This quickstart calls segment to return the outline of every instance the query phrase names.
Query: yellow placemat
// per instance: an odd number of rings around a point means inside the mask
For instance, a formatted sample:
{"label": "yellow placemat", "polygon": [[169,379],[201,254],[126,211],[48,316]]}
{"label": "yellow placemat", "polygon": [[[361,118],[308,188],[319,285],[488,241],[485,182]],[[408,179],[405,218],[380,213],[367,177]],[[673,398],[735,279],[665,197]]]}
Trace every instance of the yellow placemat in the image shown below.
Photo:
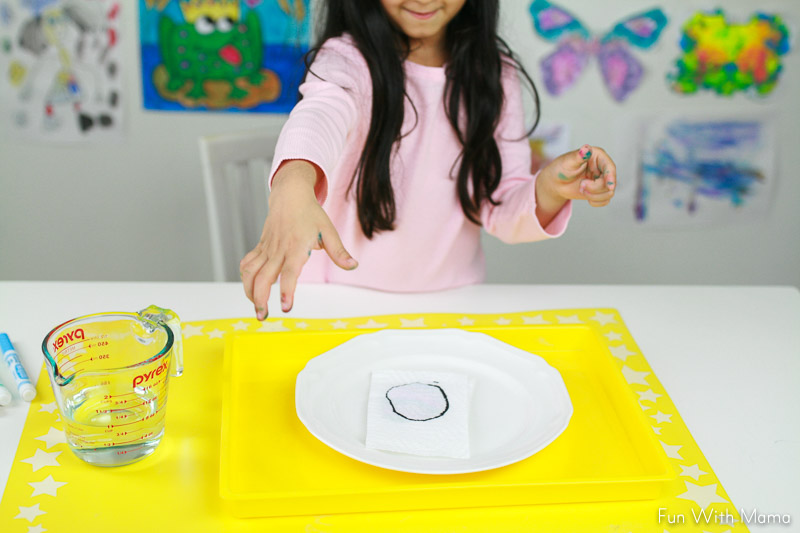
{"label": "yellow placemat", "polygon": [[[748,531],[737,511],[616,311],[609,309],[575,309],[498,315],[428,314],[380,316],[340,319],[270,319],[261,323],[249,318],[183,323],[186,373],[171,381],[164,441],[153,455],[135,464],[114,468],[91,467],[75,457],[64,442],[63,427],[44,368],[38,383],[38,396],[31,406],[0,507],[0,520],[4,533],[82,531],[137,532],[144,530],[192,531],[367,532],[387,531],[464,532],[492,531],[659,532],[707,531],[713,533]],[[403,328],[424,328],[580,323],[594,326],[602,336],[636,399],[648,417],[678,475],[664,498],[649,501],[334,515],[255,519],[235,519],[224,512],[218,494],[223,337],[226,333],[264,331]]]}

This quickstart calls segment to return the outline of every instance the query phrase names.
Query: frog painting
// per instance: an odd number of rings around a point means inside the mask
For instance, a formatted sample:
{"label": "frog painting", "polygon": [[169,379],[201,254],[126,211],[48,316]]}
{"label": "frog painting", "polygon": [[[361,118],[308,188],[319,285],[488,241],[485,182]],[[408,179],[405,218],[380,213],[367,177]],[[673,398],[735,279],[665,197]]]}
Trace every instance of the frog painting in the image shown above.
{"label": "frog painting", "polygon": [[[157,17],[149,16],[151,27],[148,34],[155,37],[155,46],[147,50],[153,69],[146,73],[160,101],[174,104],[184,109],[213,110],[271,111],[269,105],[295,97],[299,69],[303,66],[301,54],[308,50],[296,37],[302,33],[296,29],[306,21],[296,19],[297,10],[288,10],[286,1],[271,0],[274,11],[285,17],[285,27],[276,32],[275,16],[267,13],[268,4],[247,0],[245,9],[238,0],[184,0],[162,1],[147,0],[146,11],[158,11]],[[266,41],[268,32],[278,33],[283,42],[276,46]],[[145,95],[146,107],[174,109],[168,105],[147,106],[148,91]],[[143,44],[143,66],[147,63]],[[295,55],[289,58],[284,57],[288,52]],[[157,63],[151,60],[157,55]],[[273,66],[270,60],[277,60]],[[303,18],[307,15],[301,10]]]}

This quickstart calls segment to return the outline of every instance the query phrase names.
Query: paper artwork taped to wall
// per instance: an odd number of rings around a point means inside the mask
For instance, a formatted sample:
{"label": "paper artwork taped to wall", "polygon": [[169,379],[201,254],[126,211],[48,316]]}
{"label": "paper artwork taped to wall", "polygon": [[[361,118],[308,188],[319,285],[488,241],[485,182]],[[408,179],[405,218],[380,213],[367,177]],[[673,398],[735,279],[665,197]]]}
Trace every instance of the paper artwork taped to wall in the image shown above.
{"label": "paper artwork taped to wall", "polygon": [[529,137],[532,158],[531,163],[531,173],[535,173],[562,154],[570,151],[571,145],[570,127],[568,122],[556,122],[542,121],[537,126],[535,130]]}
{"label": "paper artwork taped to wall", "polygon": [[771,122],[761,119],[729,118],[731,119],[654,121],[648,120],[640,136],[644,142],[637,181],[634,213],[638,222],[659,226],[696,225],[733,222],[764,215],[768,211],[775,183],[775,132]]}
{"label": "paper artwork taped to wall", "polygon": [[546,89],[552,96],[559,96],[572,87],[580,78],[591,58],[596,56],[604,82],[612,97],[619,102],[625,101],[641,84],[644,76],[644,66],[633,53],[634,48],[649,49],[657,42],[668,21],[664,12],[659,9],[654,9],[629,17],[617,24],[603,36],[595,36],[574,16],[564,9],[544,0],[534,0],[530,7],[536,32],[543,38],[557,44],[557,49],[540,63]]}
{"label": "paper artwork taped to wall", "polygon": [[309,47],[309,0],[139,0],[142,68],[144,103],[146,109],[249,112],[288,113],[297,101],[299,87],[305,68],[303,58]]}
{"label": "paper artwork taped to wall", "polygon": [[122,130],[122,92],[119,37],[120,1],[112,0],[0,0],[0,120],[14,137],[54,141],[76,141],[118,138]]}
{"label": "paper artwork taped to wall", "polygon": [[730,23],[722,10],[711,13],[697,13],[683,25],[681,44],[683,54],[676,62],[676,70],[668,75],[673,91],[684,94],[692,94],[701,91],[710,91],[727,96],[742,92],[763,96],[770,94],[778,83],[783,70],[782,57],[790,51],[790,39],[787,27],[779,16],[759,13],[753,15],[748,22],[742,24]]}

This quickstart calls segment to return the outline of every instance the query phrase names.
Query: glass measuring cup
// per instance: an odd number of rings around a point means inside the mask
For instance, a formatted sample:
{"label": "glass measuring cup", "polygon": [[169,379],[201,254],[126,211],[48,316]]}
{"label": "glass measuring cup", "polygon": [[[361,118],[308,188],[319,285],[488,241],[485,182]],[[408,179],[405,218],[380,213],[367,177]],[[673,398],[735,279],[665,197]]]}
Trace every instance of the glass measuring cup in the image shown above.
{"label": "glass measuring cup", "polygon": [[128,464],[148,456],[156,449],[164,433],[168,383],[170,375],[179,376],[183,370],[182,343],[179,319],[173,311],[151,306],[136,313],[102,313],[79,317],[57,326],[44,338],[42,347],[56,401],[64,421],[67,443],[75,455],[91,464],[101,466],[118,466]]}

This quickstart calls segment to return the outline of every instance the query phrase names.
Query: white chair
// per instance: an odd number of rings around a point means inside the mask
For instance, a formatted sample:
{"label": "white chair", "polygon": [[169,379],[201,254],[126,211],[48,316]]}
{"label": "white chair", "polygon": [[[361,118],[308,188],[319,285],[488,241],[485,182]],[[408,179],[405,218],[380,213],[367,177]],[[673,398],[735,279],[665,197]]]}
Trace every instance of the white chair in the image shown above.
{"label": "white chair", "polygon": [[210,233],[214,281],[236,281],[240,280],[239,263],[243,256],[257,244],[267,212],[267,176],[271,165],[278,134],[262,131],[251,131],[200,137],[199,141]]}

